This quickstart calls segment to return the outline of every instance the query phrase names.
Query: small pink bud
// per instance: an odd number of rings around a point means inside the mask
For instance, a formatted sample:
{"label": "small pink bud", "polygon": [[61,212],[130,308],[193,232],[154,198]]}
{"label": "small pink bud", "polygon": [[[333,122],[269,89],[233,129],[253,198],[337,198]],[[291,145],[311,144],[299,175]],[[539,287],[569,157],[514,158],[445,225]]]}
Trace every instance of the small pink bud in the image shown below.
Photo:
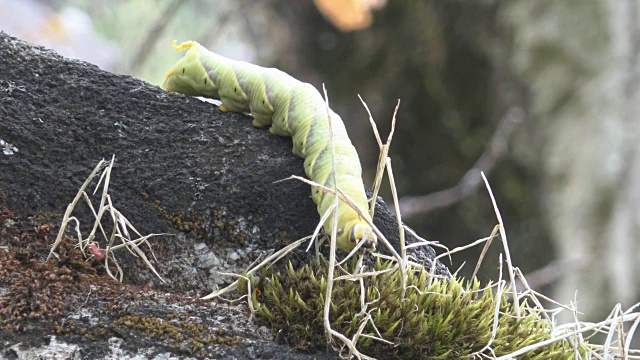
{"label": "small pink bud", "polygon": [[100,249],[95,243],[91,243],[87,245],[87,246],[94,256],[96,260],[102,260],[105,258],[106,254],[106,249]]}

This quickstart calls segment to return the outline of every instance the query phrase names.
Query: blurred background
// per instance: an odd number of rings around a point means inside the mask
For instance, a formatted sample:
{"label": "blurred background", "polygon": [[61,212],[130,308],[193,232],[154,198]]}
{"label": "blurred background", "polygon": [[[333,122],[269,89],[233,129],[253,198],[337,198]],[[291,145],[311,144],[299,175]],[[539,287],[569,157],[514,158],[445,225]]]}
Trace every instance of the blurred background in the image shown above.
{"label": "blurred background", "polygon": [[[617,302],[625,309],[640,301],[640,212],[640,123],[637,118],[640,108],[640,1],[594,0],[454,0],[442,1],[328,0],[286,1],[264,0],[91,0],[0,0],[0,29],[26,40],[53,48],[64,55],[85,60],[111,71],[134,76],[159,86],[167,69],[182,55],[171,48],[171,41],[195,40],[223,56],[279,68],[318,87],[326,84],[332,108],[341,115],[363,161],[365,184],[372,185],[379,150],[358,94],[367,102],[383,138],[387,136],[397,99],[402,99],[390,153],[404,221],[426,239],[438,241],[452,249],[489,235],[498,222],[479,172],[486,172],[503,218],[514,265],[522,270],[533,288],[565,304],[575,301],[585,320],[603,320]],[[484,282],[497,278],[499,254],[503,251],[499,240],[493,240],[478,277]],[[481,246],[454,255],[451,270],[470,277],[479,257]],[[391,193],[386,181],[381,195],[392,205]]]}

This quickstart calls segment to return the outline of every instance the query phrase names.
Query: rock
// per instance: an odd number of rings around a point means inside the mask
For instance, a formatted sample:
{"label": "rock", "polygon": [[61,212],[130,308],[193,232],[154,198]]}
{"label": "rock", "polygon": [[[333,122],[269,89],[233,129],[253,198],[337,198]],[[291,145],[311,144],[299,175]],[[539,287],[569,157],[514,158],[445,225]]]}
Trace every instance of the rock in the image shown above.
{"label": "rock", "polygon": [[[216,284],[227,284],[234,280],[218,273],[244,269],[259,257],[263,258],[293,241],[312,233],[319,219],[307,185],[296,181],[275,182],[293,175],[303,176],[303,160],[291,154],[291,139],[269,135],[267,130],[253,128],[247,116],[223,112],[197,99],[169,93],[132,77],[108,73],[90,64],[61,57],[52,51],[21,41],[0,31],[0,139],[18,150],[0,154],[0,197],[19,219],[50,219],[53,227],[100,159],[116,158],[110,181],[109,195],[114,205],[142,234],[157,233],[170,234],[150,239],[156,259],[151,261],[165,282],[160,281],[139,259],[123,251],[117,255],[124,272],[124,285],[103,277],[76,294],[72,288],[64,301],[69,313],[61,312],[58,333],[37,321],[34,329],[14,334],[0,333],[0,346],[16,357],[15,345],[37,348],[36,338],[48,348],[54,342],[70,348],[78,347],[84,357],[101,358],[119,349],[128,357],[184,356],[186,349],[142,332],[136,334],[126,325],[116,326],[117,321],[141,322],[152,328],[173,322],[167,318],[168,310],[193,305],[194,311],[176,310],[175,318],[192,319],[207,328],[232,326],[234,330],[226,343],[207,345],[217,358],[335,358],[335,354],[299,354],[288,348],[263,339],[243,311],[237,311],[220,304],[202,302],[195,299],[209,293]],[[105,332],[88,338],[65,330],[64,323],[78,307],[92,313],[85,322],[105,325]],[[375,222],[397,249],[398,243],[396,219],[379,198]],[[80,228],[86,237],[93,223],[89,208],[81,203],[73,214],[82,222]],[[296,267],[306,263],[312,256],[299,249],[294,256],[287,257]],[[417,257],[429,265],[435,253],[431,248],[421,247]],[[32,256],[41,261],[47,256],[45,247]],[[102,291],[113,300],[99,300],[93,296]],[[449,275],[448,270],[438,262],[437,274]],[[21,231],[32,231],[33,226],[22,223]],[[0,283],[0,294],[6,293],[7,284]],[[97,182],[95,178],[89,189],[93,189]]]}

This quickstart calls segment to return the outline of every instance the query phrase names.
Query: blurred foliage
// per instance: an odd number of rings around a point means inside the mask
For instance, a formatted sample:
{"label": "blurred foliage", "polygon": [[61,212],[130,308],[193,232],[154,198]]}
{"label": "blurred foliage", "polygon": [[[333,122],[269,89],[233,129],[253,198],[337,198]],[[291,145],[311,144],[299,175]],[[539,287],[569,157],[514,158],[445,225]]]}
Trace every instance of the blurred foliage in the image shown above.
{"label": "blurred foliage", "polygon": [[[181,56],[171,48],[172,41],[197,40],[204,44],[211,44],[222,40],[225,44],[223,53],[250,61],[254,59],[250,36],[243,30],[244,13],[241,8],[244,2],[213,1],[199,0],[190,1],[162,0],[125,0],[103,1],[69,0],[59,2],[65,6],[75,6],[84,10],[93,18],[97,30],[105,37],[120,45],[123,55],[116,72],[129,74],[146,80],[154,84],[161,84],[166,70]],[[151,55],[139,66],[134,66],[139,48],[148,44]],[[165,14],[164,10],[171,7],[177,2],[176,10]],[[161,32],[153,33],[160,26]],[[227,19],[230,15],[233,19]],[[225,25],[221,28],[217,25]],[[151,40],[150,44],[145,40]]]}

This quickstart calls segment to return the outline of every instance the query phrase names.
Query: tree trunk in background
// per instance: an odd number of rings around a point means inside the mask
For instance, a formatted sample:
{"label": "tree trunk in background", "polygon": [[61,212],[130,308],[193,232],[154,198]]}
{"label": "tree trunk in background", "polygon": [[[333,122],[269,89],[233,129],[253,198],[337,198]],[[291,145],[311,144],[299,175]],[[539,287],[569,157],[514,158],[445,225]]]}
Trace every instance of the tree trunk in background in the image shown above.
{"label": "tree trunk in background", "polygon": [[540,144],[539,160],[543,177],[540,194],[553,240],[561,258],[582,258],[589,265],[579,269],[569,269],[556,288],[554,299],[569,304],[578,289],[578,309],[592,318],[604,315],[619,301],[626,307],[639,300],[640,292],[636,274],[640,273],[638,236],[639,230],[638,205],[640,201],[640,145],[638,141],[640,105],[638,82],[639,31],[638,12],[640,1],[608,1],[604,0],[578,1],[512,1],[503,14],[513,29],[513,66],[532,88],[531,113],[537,119]]}

